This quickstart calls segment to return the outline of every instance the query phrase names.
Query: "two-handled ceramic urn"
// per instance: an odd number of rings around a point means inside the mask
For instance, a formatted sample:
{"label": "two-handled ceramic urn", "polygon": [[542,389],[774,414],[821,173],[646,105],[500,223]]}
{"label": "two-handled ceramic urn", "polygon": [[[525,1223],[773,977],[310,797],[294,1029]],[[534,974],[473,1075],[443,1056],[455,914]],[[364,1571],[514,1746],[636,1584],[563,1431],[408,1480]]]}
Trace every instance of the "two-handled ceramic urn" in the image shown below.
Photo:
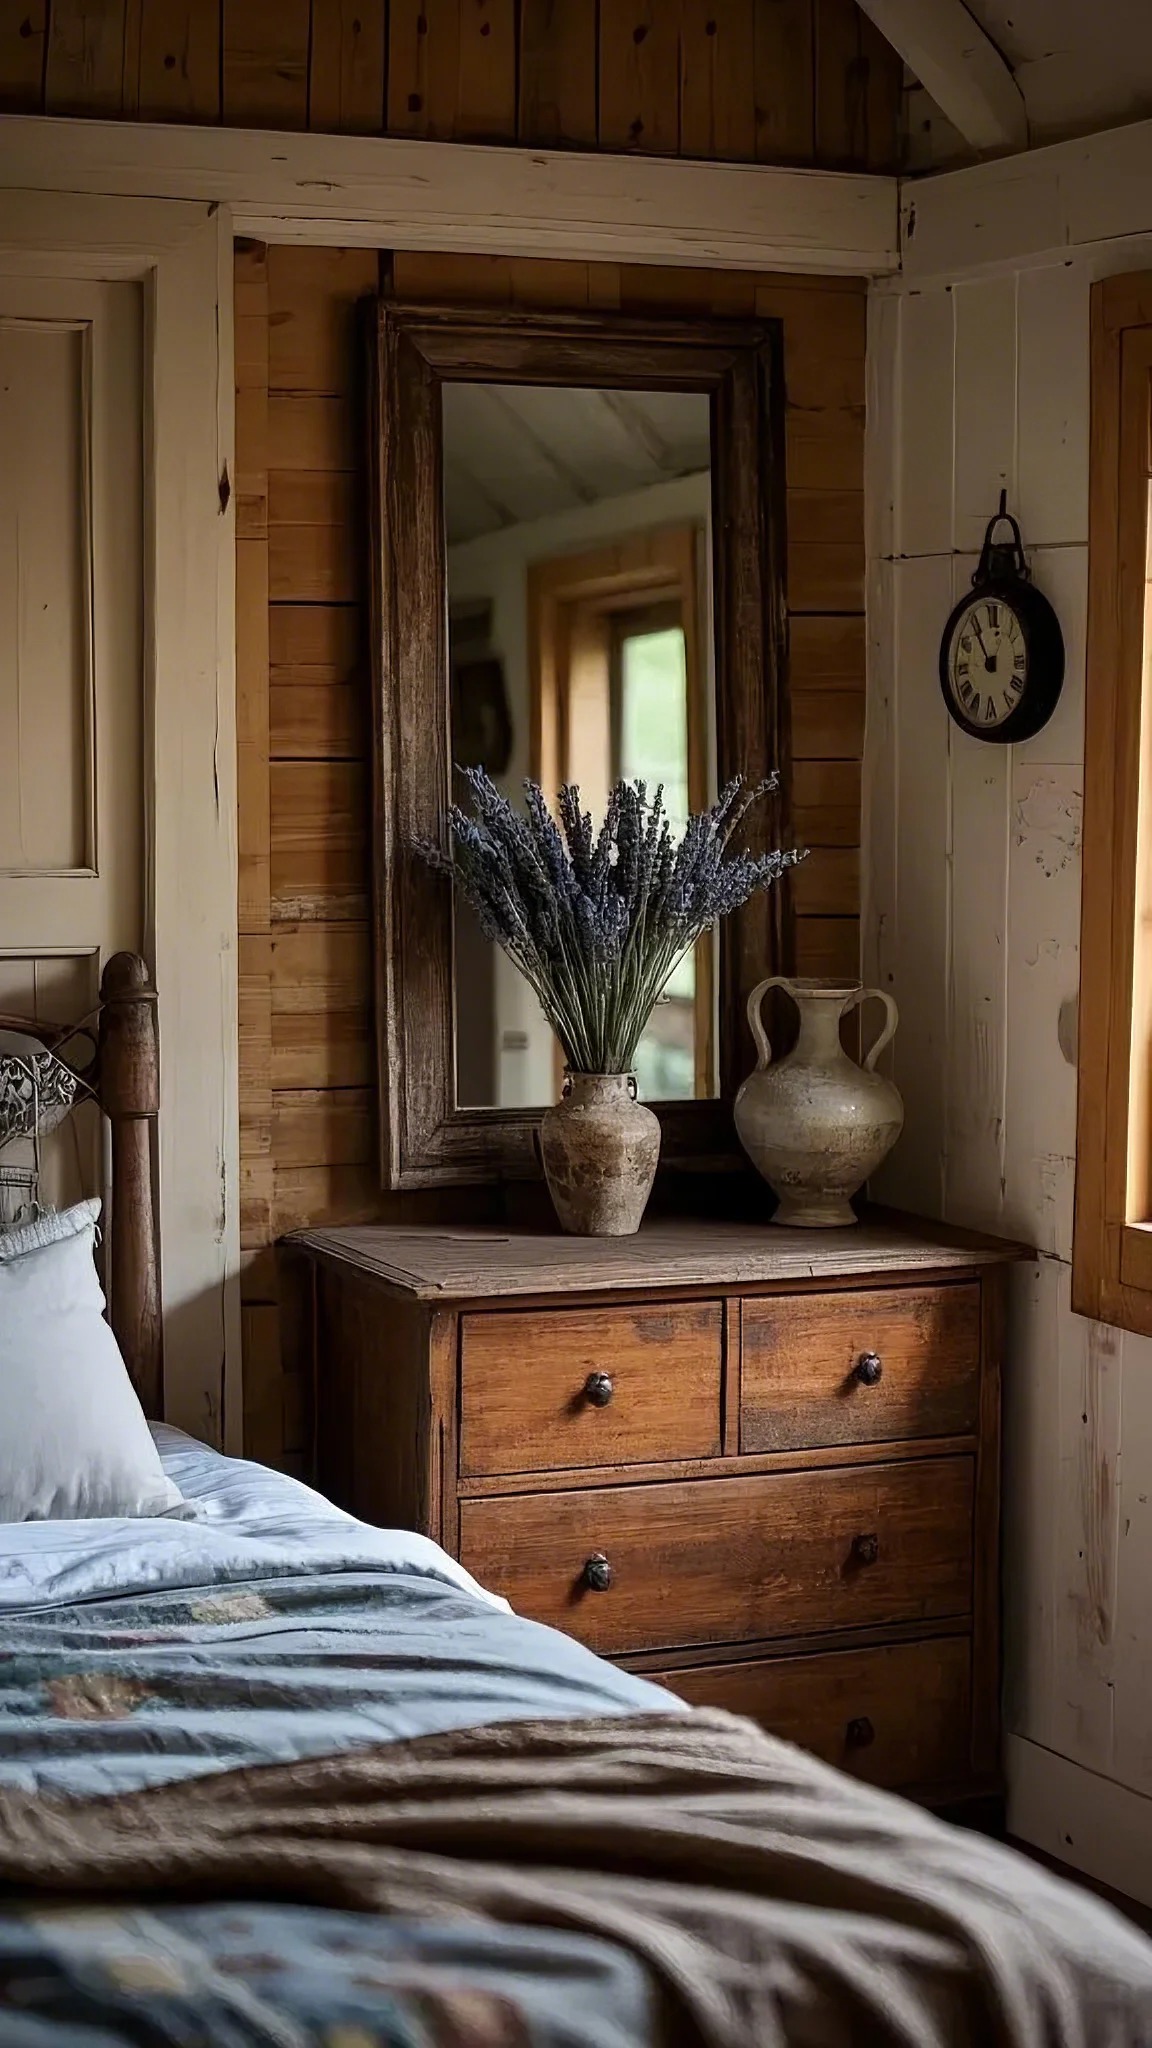
{"label": "two-handled ceramic urn", "polygon": [[[885,1158],[902,1130],[904,1108],[894,1082],[875,1071],[877,1059],[895,1033],[899,1015],[891,995],[852,982],[772,976],[761,982],[748,999],[748,1017],[759,1055],[757,1068],[742,1084],[734,1105],[735,1126],[746,1153],[781,1201],[773,1221],[782,1225],[825,1227],[850,1225],[857,1221],[849,1201]],[[777,986],[790,996],[799,1010],[800,1029],[795,1047],[775,1062],[760,1012],[765,994]],[[872,997],[885,1004],[886,1025],[860,1065],[842,1045],[840,1027],[843,1016]]]}

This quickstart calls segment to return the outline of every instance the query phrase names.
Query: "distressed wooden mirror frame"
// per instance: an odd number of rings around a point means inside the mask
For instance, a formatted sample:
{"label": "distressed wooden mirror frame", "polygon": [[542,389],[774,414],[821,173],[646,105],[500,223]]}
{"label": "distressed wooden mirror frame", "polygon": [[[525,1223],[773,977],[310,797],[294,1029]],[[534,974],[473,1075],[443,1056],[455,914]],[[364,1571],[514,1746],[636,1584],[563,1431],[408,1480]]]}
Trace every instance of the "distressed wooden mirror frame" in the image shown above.
{"label": "distressed wooden mirror frame", "polygon": [[[450,782],[446,567],[442,488],[442,384],[448,380],[704,392],[710,397],[713,528],[713,596],[719,784],[738,771],[758,777],[778,766],[782,792],[750,817],[746,843],[755,850],[786,839],[789,771],[785,663],[783,397],[780,323],[657,320],[397,305],[374,301],[370,326],[375,991],[382,1179],[388,1189],[538,1177],[534,1138],[541,1111],[456,1107],[452,891],[414,851],[417,839],[442,839]],[[705,1170],[728,1164],[738,1154],[730,1116],[731,1097],[755,1058],[744,1015],[746,995],[758,979],[793,964],[791,899],[786,881],[725,922],[719,947],[719,1097],[654,1106],[663,1124],[662,1165]]]}

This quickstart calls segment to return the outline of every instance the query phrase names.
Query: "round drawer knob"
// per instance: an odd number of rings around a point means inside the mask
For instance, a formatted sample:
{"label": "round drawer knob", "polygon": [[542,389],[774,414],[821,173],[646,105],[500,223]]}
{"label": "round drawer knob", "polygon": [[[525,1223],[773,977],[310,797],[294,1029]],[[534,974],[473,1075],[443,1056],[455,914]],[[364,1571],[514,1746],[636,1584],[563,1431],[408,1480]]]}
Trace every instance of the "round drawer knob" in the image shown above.
{"label": "round drawer knob", "polygon": [[870,1746],[875,1741],[875,1728],[868,1716],[860,1716],[849,1720],[845,1733],[846,1746],[854,1750]]}
{"label": "round drawer knob", "polygon": [[602,1553],[595,1553],[586,1560],[583,1571],[583,1581],[588,1590],[597,1591],[607,1591],[612,1583],[613,1573],[608,1558]]}
{"label": "round drawer knob", "polygon": [[881,1381],[883,1374],[883,1362],[879,1355],[873,1352],[865,1352],[859,1357],[854,1368],[854,1376],[858,1383],[866,1387],[874,1387]]}
{"label": "round drawer knob", "polygon": [[584,1387],[584,1396],[592,1406],[603,1408],[611,1402],[614,1392],[614,1382],[610,1375],[602,1371],[593,1371],[588,1374]]}
{"label": "round drawer knob", "polygon": [[853,1540],[851,1552],[853,1560],[862,1565],[869,1566],[876,1563],[879,1555],[879,1540],[875,1533],[858,1534]]}

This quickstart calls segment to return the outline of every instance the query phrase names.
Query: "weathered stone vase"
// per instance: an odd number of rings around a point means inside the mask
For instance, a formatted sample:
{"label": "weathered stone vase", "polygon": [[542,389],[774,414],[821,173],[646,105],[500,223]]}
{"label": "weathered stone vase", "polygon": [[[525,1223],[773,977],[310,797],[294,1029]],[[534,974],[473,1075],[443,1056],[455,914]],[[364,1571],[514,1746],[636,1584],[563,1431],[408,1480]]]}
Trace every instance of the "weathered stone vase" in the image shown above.
{"label": "weathered stone vase", "polygon": [[637,1232],[652,1188],[660,1151],[661,1127],[653,1112],[637,1100],[635,1076],[568,1073],[561,1100],[545,1112],[540,1127],[540,1149],[545,1176],[562,1228],[569,1233],[593,1236],[624,1236]]}
{"label": "weathered stone vase", "polygon": [[[736,1126],[743,1148],[781,1201],[773,1221],[782,1225],[834,1228],[857,1221],[849,1201],[886,1156],[903,1128],[903,1103],[893,1082],[875,1071],[877,1059],[894,1035],[898,1021],[897,1005],[885,991],[864,989],[859,983],[773,976],[760,983],[748,1000],[748,1017],[759,1055],[757,1068],[742,1084],[733,1107]],[[762,998],[773,987],[781,987],[797,1005],[801,1023],[795,1048],[775,1063],[761,1017]],[[887,1023],[860,1066],[841,1045],[840,1024],[844,1013],[873,997],[886,1005]]]}

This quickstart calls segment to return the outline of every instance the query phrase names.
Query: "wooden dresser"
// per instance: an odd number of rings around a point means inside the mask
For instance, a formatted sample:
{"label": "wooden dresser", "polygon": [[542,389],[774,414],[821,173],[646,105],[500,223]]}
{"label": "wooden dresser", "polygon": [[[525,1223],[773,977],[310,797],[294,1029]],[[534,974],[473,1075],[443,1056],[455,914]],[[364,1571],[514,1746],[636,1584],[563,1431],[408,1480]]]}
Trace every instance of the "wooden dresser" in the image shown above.
{"label": "wooden dresser", "polygon": [[855,1231],[817,1232],[690,1222],[652,1223],[634,1240],[598,1241],[463,1228],[346,1227],[297,1235],[310,1286],[317,1388],[317,1477],[322,1488],[365,1519],[427,1532],[522,1613],[560,1628],[694,1702],[739,1710],[859,1775],[942,1804],[997,1789],[999,1744],[998,1529],[1000,1351],[1005,1264],[1019,1248],[898,1217],[870,1216]]}

